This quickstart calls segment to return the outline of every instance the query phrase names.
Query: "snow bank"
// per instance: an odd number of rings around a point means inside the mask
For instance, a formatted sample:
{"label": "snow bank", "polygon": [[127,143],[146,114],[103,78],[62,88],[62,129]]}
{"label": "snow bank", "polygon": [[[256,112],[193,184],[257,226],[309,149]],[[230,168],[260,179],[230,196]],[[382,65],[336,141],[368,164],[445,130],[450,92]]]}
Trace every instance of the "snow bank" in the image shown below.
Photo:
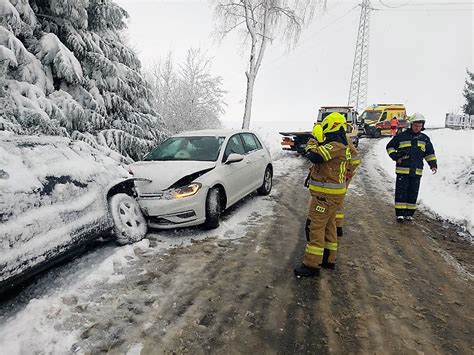
{"label": "snow bank", "polygon": [[[438,173],[433,175],[425,164],[418,201],[422,207],[439,217],[461,225],[472,235],[474,234],[474,131],[466,131],[446,129],[425,131],[433,143],[438,161]],[[390,181],[394,184],[395,176],[395,163],[388,157],[385,147],[390,138],[386,138],[374,143],[371,152],[374,156],[376,161],[368,161],[381,169],[390,177]],[[377,172],[376,168],[373,173]]]}
{"label": "snow bank", "polygon": [[[123,270],[137,259],[136,251],[146,252],[150,250],[148,239],[140,242],[114,249],[113,254],[100,261],[103,251],[96,252],[77,261],[71,270],[65,270],[61,276],[63,283],[62,287],[48,289],[49,293],[40,298],[32,299],[23,309],[0,325],[0,348],[6,354],[20,354],[37,352],[55,354],[61,354],[72,353],[78,351],[75,344],[79,338],[82,331],[92,324],[81,324],[82,319],[75,319],[78,307],[88,307],[92,303],[101,301],[94,299],[93,295],[97,290],[99,284],[121,282],[124,278]],[[71,324],[64,323],[68,319],[73,319],[69,322],[79,322],[74,326],[75,330],[70,329]]]}

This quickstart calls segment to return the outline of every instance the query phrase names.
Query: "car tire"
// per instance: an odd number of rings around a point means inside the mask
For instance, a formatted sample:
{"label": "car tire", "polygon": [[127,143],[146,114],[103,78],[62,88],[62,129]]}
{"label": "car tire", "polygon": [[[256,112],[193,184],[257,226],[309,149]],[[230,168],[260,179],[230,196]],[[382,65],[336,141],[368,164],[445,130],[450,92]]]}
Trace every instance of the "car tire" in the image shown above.
{"label": "car tire", "polygon": [[373,138],[380,138],[381,136],[381,130],[379,129],[375,129],[374,133],[373,134]]}
{"label": "car tire", "polygon": [[272,181],[272,171],[270,167],[267,167],[264,174],[262,185],[257,189],[257,193],[260,195],[266,195],[270,194],[272,187],[273,182]]}
{"label": "car tire", "polygon": [[221,191],[217,188],[213,188],[208,191],[206,202],[205,211],[206,215],[206,219],[204,223],[204,229],[214,229],[219,227],[219,223],[220,217],[222,211],[221,200]]}
{"label": "car tire", "polygon": [[109,206],[114,224],[114,233],[119,244],[123,245],[140,241],[146,236],[147,230],[147,224],[136,199],[124,193],[119,193],[112,196],[109,200]]}

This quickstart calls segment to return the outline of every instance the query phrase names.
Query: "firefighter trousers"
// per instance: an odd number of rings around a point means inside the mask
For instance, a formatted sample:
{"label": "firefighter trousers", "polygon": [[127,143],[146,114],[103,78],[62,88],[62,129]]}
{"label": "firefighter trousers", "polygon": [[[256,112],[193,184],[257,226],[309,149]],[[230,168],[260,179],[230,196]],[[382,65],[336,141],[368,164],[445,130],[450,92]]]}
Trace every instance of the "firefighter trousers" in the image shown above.
{"label": "firefighter trousers", "polygon": [[403,174],[397,174],[396,180],[395,199],[395,206],[396,216],[413,216],[416,210],[416,203],[418,195],[420,184],[421,176],[414,176]]}
{"label": "firefighter trousers", "polygon": [[[340,204],[340,206],[338,210],[337,209],[336,218],[337,236],[338,238],[343,236],[342,228],[344,224],[345,215],[344,212],[344,203],[345,195]],[[347,188],[348,188],[351,181],[351,179],[346,180]]]}
{"label": "firefighter trousers", "polygon": [[335,263],[337,252],[336,219],[336,214],[344,198],[344,195],[331,195],[312,192],[312,196],[310,204],[306,226],[306,233],[307,243],[304,256],[303,264],[309,267],[319,268],[323,260],[324,255],[327,262]]}
{"label": "firefighter trousers", "polygon": [[337,236],[338,238],[343,236],[343,231],[342,226],[343,228],[345,216],[343,208],[344,208],[344,203],[342,202],[338,209],[336,213],[336,228]]}

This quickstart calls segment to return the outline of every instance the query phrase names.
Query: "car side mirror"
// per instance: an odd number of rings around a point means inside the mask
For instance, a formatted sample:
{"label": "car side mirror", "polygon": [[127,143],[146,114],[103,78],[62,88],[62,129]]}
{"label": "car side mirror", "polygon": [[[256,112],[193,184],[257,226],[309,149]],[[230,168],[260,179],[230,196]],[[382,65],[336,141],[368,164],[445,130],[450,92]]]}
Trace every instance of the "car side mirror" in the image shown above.
{"label": "car side mirror", "polygon": [[228,157],[225,162],[225,164],[229,164],[242,161],[244,158],[244,156],[240,154],[235,153],[231,153]]}

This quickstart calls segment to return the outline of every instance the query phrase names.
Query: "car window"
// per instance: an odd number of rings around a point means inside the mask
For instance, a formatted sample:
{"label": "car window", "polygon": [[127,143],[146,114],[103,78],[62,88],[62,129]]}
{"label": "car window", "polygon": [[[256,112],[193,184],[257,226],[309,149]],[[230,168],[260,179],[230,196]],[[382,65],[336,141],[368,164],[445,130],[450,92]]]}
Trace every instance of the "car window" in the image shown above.
{"label": "car window", "polygon": [[254,134],[253,136],[257,145],[258,150],[259,149],[262,149],[263,147],[261,143],[258,138],[258,136],[257,138]]}
{"label": "car window", "polygon": [[250,133],[242,133],[241,135],[244,145],[245,152],[248,152],[246,153],[256,150],[260,149],[259,148],[256,142],[254,135]]}
{"label": "car window", "polygon": [[165,160],[175,160],[198,161],[216,161],[218,157],[222,144],[225,138],[224,137],[206,136],[191,136],[187,137],[172,137],[161,144],[145,156],[143,160],[156,160],[160,161]]}
{"label": "car window", "polygon": [[225,162],[230,154],[234,153],[243,155],[245,154],[245,150],[242,143],[241,139],[239,135],[233,135],[229,140],[226,147],[223,158],[223,162]]}

